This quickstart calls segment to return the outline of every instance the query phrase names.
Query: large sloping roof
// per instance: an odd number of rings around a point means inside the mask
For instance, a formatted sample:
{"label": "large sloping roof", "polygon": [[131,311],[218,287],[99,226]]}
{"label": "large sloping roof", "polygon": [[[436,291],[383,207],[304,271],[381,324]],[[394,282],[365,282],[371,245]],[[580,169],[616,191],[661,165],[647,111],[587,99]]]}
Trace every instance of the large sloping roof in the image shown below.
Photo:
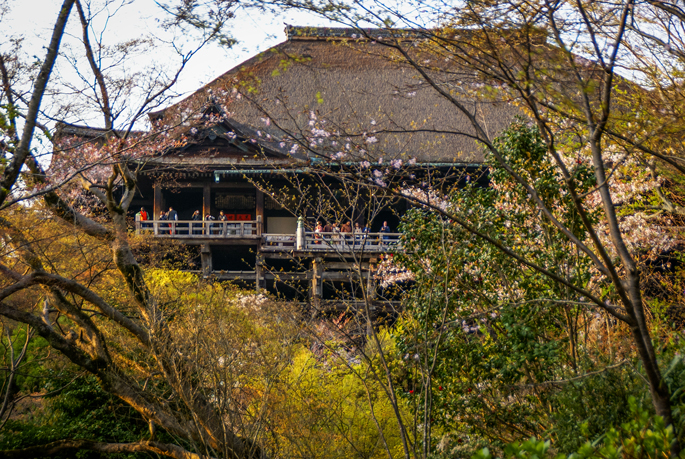
{"label": "large sloping roof", "polygon": [[[316,150],[328,145],[329,151],[344,150],[344,143],[362,145],[371,156],[389,158],[416,158],[422,162],[452,162],[475,163],[483,161],[481,149],[470,136],[474,132],[467,118],[422,79],[415,69],[392,58],[389,49],[373,40],[361,39],[353,29],[296,28],[288,27],[288,40],[237,66],[174,106],[152,115],[153,119],[176,121],[181,114],[197,111],[210,99],[218,102],[231,119],[254,130],[259,136],[258,141],[287,139],[286,132],[300,139],[308,138],[298,149],[300,153],[318,135]],[[508,103],[470,100],[462,91],[460,98],[492,135],[505,128],[520,110]],[[472,72],[451,68],[450,77],[461,84],[480,84]],[[287,152],[292,143],[279,143]],[[331,132],[338,140],[331,145]]]}

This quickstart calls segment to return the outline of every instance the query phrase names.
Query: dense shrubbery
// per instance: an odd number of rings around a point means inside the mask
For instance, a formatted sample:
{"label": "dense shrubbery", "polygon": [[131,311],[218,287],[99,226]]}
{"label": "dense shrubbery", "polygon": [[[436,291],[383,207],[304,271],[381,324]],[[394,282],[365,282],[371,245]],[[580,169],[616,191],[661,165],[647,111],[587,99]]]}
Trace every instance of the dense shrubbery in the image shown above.
{"label": "dense shrubbery", "polygon": [[[149,433],[148,424],[138,413],[125,403],[102,390],[93,376],[80,376],[61,390],[57,381],[49,379],[45,380],[45,385],[42,389],[47,392],[58,391],[43,399],[39,409],[28,418],[9,419],[0,433],[0,449],[15,449],[44,444],[63,439],[85,439],[97,441],[118,443],[135,441]],[[76,456],[83,459],[102,457],[99,453],[84,451]],[[111,457],[146,457],[146,455],[115,455]],[[71,457],[68,454],[56,457]]]}
{"label": "dense shrubbery", "polygon": [[[489,187],[470,184],[443,197],[432,191],[432,208],[415,208],[405,217],[402,227],[405,251],[396,255],[396,262],[413,272],[415,287],[407,293],[404,313],[395,332],[401,353],[407,355],[421,392],[428,394],[418,417],[439,427],[445,436],[430,439],[445,457],[468,456],[483,445],[509,456],[513,444],[535,436],[544,440],[524,444],[538,449],[546,440],[555,453],[572,454],[588,441],[599,441],[630,420],[636,408],[629,409],[629,399],[649,400],[649,392],[640,373],[640,361],[633,355],[630,329],[565,283],[576,285],[614,305],[618,300],[612,286],[605,281],[589,259],[539,211],[528,192],[491,158]],[[519,120],[495,142],[513,171],[534,183],[556,218],[582,240],[588,238],[557,169],[551,164],[537,129]],[[681,378],[682,337],[664,308],[654,307],[650,326],[658,348],[669,350],[660,356],[672,392],[676,427],[683,423]],[[651,282],[651,261],[659,254],[640,229],[625,232],[647,282]],[[658,306],[657,296],[670,295],[669,301],[682,301],[673,289],[683,274],[676,268],[658,275],[660,284],[644,301]],[[633,194],[621,196],[625,205],[638,201],[651,191],[630,168],[639,166],[628,164],[614,179],[632,181]],[[574,151],[573,172],[579,194],[590,192],[592,180],[586,157]],[[516,259],[448,217],[471,223],[474,230],[493,237],[494,243],[518,253],[523,259],[563,279],[564,283]],[[588,204],[588,215],[599,228],[602,224],[600,209]],[[649,409],[642,410],[638,421],[645,423]],[[411,190],[414,197],[427,191]]]}

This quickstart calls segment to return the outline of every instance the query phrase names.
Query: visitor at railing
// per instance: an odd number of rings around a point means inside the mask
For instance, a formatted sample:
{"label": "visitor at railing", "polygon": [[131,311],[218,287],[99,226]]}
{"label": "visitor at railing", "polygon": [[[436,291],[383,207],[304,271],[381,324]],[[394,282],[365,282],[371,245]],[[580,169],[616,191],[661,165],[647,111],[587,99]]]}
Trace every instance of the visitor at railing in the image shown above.
{"label": "visitor at railing", "polygon": [[260,229],[261,221],[257,220],[253,221],[216,221],[210,218],[204,221],[198,220],[180,220],[172,221],[168,220],[168,212],[162,212],[159,220],[149,220],[144,222],[138,221],[135,222],[135,229],[137,233],[150,233],[157,237],[202,238],[225,238],[236,237],[259,236],[261,233]]}
{"label": "visitor at railing", "polygon": [[[386,220],[378,233],[370,233],[369,226],[356,223],[352,229],[352,222],[346,222],[339,228],[337,223],[325,224],[319,220],[311,232],[299,227],[296,234],[267,234],[263,232],[262,220],[243,220],[233,219],[234,215],[220,212],[218,221],[208,212],[202,220],[200,210],[195,210],[189,220],[178,220],[178,215],[172,207],[169,211],[161,211],[158,220],[145,220],[141,211],[135,216],[135,230],[139,233],[147,233],[156,237],[220,239],[227,238],[250,238],[262,236],[263,247],[271,247],[295,250],[330,251],[373,251],[384,252],[399,244],[400,234],[392,233]],[[251,215],[240,215],[244,218]],[[170,214],[176,218],[170,219]]]}
{"label": "visitor at railing", "polygon": [[322,224],[319,220],[317,223],[314,231],[315,235],[315,244],[320,244],[321,234],[322,233],[324,232]]}
{"label": "visitor at railing", "polygon": [[[384,221],[382,226],[379,232],[382,233],[388,234],[392,231],[391,230],[387,222],[388,221]],[[386,241],[390,239],[386,236],[383,236],[382,240]]]}
{"label": "visitor at railing", "polygon": [[[192,234],[195,235],[201,235],[202,233],[202,223],[192,223]],[[191,217],[191,221],[198,222],[202,220],[202,217],[199,210],[195,210]]]}
{"label": "visitor at railing", "polygon": [[[214,224],[212,223],[217,219],[209,213],[205,216],[205,221],[210,223],[206,226],[207,230],[206,234],[212,235],[212,232]],[[203,231],[203,235],[205,233],[204,229]]]}
{"label": "visitor at railing", "polygon": [[135,220],[137,227],[143,228],[147,228],[148,227],[146,223],[141,223],[146,221],[150,218],[149,217],[147,213],[144,208],[145,207],[141,207],[139,213],[138,211],[135,215]]}
{"label": "visitor at railing", "polygon": [[362,244],[364,237],[364,235],[359,223],[357,223],[359,222],[355,223],[354,232],[353,230],[354,234],[355,245],[357,246]]}
{"label": "visitor at railing", "polygon": [[[338,232],[329,232],[317,231],[305,232],[304,239],[304,245],[300,250],[331,251],[339,251],[344,252],[364,250],[367,251],[385,251],[399,244],[401,234],[397,233],[372,233],[364,232],[364,229],[360,227],[358,232],[346,235]],[[265,234],[265,241],[268,243],[272,242],[271,235]],[[286,235],[279,235],[280,238]]]}
{"label": "visitor at railing", "polygon": [[[168,220],[168,216],[166,212],[161,210],[159,220],[162,221],[166,221]],[[155,234],[170,234],[164,230],[160,231],[155,231]],[[162,224],[158,226],[163,228],[167,228],[170,226],[167,224]]]}

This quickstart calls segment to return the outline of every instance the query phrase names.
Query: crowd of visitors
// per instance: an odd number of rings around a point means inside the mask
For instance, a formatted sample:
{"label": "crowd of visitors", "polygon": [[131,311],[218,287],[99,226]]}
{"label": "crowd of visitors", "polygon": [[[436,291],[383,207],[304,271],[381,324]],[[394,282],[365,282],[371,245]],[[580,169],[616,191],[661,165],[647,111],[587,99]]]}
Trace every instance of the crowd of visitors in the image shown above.
{"label": "crowd of visitors", "polygon": [[[338,222],[324,223],[318,220],[314,229],[314,237],[317,244],[326,239],[333,241],[353,241],[357,246],[367,239],[370,229],[368,225],[361,226],[359,222],[346,221],[339,225]],[[200,210],[195,210],[190,219],[190,224],[184,223],[184,228],[188,227],[191,235],[215,234],[212,231],[220,231],[223,225],[210,223],[207,227],[202,222],[218,222],[232,221],[236,219],[236,214],[227,215],[222,209],[217,218],[208,213],[203,217]],[[151,215],[146,212],[145,207],[141,207],[139,212],[135,213],[135,220],[139,229],[152,229],[153,225]],[[161,211],[158,220],[162,222],[179,221],[178,213],[171,205],[167,211]],[[158,230],[160,235],[171,235],[178,226],[170,223],[159,223]],[[391,233],[391,229],[386,220],[378,231],[383,234],[379,239],[386,242],[391,238],[385,234]]]}
{"label": "crowd of visitors", "polygon": [[[344,222],[339,228],[336,222],[323,224],[322,221],[317,221],[314,231],[314,236],[315,244],[320,244],[324,241],[329,241],[332,243],[346,242],[347,243],[352,242],[356,245],[364,244],[370,232],[369,225],[361,226],[358,222],[353,225],[351,221]],[[384,221],[382,226],[379,231],[382,235],[381,240],[386,243],[390,238],[385,234],[392,233],[387,221]]]}
{"label": "crowd of visitors", "polygon": [[[368,234],[371,229],[367,226],[361,227],[359,222],[355,223],[353,228],[352,221],[344,222],[339,228],[337,223],[326,223],[325,225],[319,220],[316,224],[314,231],[316,233],[343,233],[364,234]],[[384,221],[379,231],[381,233],[392,233],[387,221]]]}

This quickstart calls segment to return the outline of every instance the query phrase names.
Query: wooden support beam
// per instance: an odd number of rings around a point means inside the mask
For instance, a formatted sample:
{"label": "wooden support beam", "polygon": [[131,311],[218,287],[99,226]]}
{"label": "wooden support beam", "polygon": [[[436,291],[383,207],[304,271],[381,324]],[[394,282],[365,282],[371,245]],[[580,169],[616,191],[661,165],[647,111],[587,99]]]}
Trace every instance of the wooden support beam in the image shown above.
{"label": "wooden support beam", "polygon": [[211,191],[210,184],[204,184],[203,187],[203,217],[211,213]]}
{"label": "wooden support beam", "polygon": [[277,272],[271,273],[267,272],[263,275],[265,280],[275,280],[284,282],[287,281],[300,281],[304,280],[311,279],[311,274],[307,272]]}
{"label": "wooden support beam", "polygon": [[[325,262],[325,270],[339,270],[356,271],[359,263],[351,261],[352,262]],[[369,263],[361,262],[361,270],[369,270]]]}
{"label": "wooden support beam", "polygon": [[222,271],[216,271],[211,274],[212,279],[221,280],[243,280],[247,282],[253,281],[255,278],[255,271]]}
{"label": "wooden support beam", "polygon": [[316,276],[312,271],[306,272],[267,272],[262,268],[262,275],[265,280],[291,281],[300,280],[310,280],[312,284],[316,283],[318,289],[323,285],[322,280],[337,281],[344,281],[346,282],[359,277],[354,274],[343,272],[324,272]]}
{"label": "wooden support beam", "polygon": [[266,287],[265,283],[264,270],[263,264],[264,260],[263,256],[259,254],[256,255],[255,272],[255,289],[258,293],[262,289]]}
{"label": "wooden support beam", "polygon": [[212,256],[209,244],[202,244],[201,253],[201,259],[202,271],[204,276],[209,276],[213,269]]}
{"label": "wooden support beam", "polygon": [[295,258],[291,253],[285,252],[270,252],[264,249],[264,247],[260,247],[260,250],[265,259],[276,259],[291,260]]}
{"label": "wooden support beam", "polygon": [[256,220],[262,222],[258,226],[258,234],[261,235],[264,230],[265,223],[264,214],[264,193],[260,190],[256,188]]}
{"label": "wooden support beam", "polygon": [[367,277],[366,282],[366,295],[368,300],[373,301],[377,298],[376,292],[376,285],[377,283],[372,273],[375,271],[373,266],[370,265],[368,270],[366,274]]}
{"label": "wooden support beam", "polygon": [[311,285],[310,296],[313,300],[316,299],[321,299],[323,295],[323,266],[321,258],[318,257],[313,259],[312,264],[312,280]]}
{"label": "wooden support beam", "polygon": [[179,238],[172,236],[168,236],[165,235],[159,239],[175,240],[185,245],[194,246],[201,246],[206,244],[210,244],[213,246],[229,246],[248,247],[252,250],[256,250],[258,247],[259,239],[256,237],[252,239],[242,238]]}
{"label": "wooden support beam", "polygon": [[149,220],[157,220],[160,216],[165,204],[163,200],[162,189],[160,183],[154,183],[154,195],[153,200],[154,198],[153,209],[153,217]]}
{"label": "wooden support beam", "polygon": [[[216,189],[240,189],[244,190],[246,194],[250,193],[254,188],[250,183],[237,181],[235,182],[225,182],[213,183],[212,187]],[[232,179],[235,180],[239,178],[235,177]]]}
{"label": "wooden support beam", "polygon": [[320,274],[321,279],[325,280],[334,281],[342,281],[346,282],[360,278],[356,272],[344,271],[327,271]]}

